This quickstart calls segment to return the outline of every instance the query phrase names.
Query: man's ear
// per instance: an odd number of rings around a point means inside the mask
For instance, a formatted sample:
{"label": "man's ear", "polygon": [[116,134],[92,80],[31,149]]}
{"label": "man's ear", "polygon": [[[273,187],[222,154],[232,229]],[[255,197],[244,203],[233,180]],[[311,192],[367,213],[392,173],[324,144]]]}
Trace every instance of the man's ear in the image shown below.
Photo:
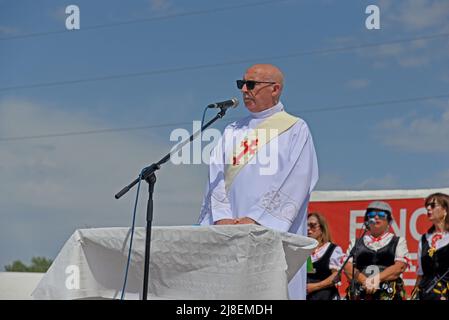
{"label": "man's ear", "polygon": [[274,84],[273,87],[273,94],[278,95],[279,91],[281,90],[281,86],[278,84]]}

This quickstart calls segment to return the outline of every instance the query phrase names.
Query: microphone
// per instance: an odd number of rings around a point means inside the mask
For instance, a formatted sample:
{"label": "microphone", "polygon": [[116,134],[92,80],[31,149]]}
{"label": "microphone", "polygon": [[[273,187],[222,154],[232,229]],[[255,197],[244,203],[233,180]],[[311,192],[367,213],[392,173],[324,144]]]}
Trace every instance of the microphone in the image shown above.
{"label": "microphone", "polygon": [[370,226],[375,224],[376,222],[377,221],[373,218],[372,218],[368,219],[368,220],[364,222],[364,226],[368,229],[370,229]]}
{"label": "microphone", "polygon": [[226,108],[224,109],[231,108],[235,108],[238,106],[239,102],[239,101],[236,97],[232,98],[232,99],[220,102],[214,103],[208,105],[207,108]]}

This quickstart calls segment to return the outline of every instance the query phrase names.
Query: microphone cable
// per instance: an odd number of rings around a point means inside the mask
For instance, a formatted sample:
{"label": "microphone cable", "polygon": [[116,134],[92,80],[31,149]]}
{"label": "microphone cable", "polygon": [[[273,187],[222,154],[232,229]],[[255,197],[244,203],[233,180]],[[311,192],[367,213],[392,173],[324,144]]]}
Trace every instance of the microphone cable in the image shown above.
{"label": "microphone cable", "polygon": [[[128,254],[126,266],[124,276],[124,280],[120,300],[124,300],[126,289],[127,280],[132,251],[133,239],[135,228],[136,213],[137,209],[138,202],[140,189],[144,168],[139,175],[139,181],[137,187],[136,195],[133,213],[132,216],[132,223],[130,233],[131,231],[130,240]],[[203,112],[201,124],[201,128],[203,127],[205,118],[206,110],[207,112],[208,107],[206,106]],[[201,129],[200,136],[200,140],[201,142],[202,131]]]}
{"label": "microphone cable", "polygon": [[[127,262],[125,270],[124,279],[121,296],[120,300],[124,300],[124,296],[125,294],[128,274],[131,257],[133,241],[135,226],[136,214],[138,202],[140,187],[142,179],[143,171],[146,169],[144,168],[139,175],[139,180],[137,188],[135,201],[134,208],[132,216],[132,220],[130,240],[129,248],[128,253]],[[201,123],[201,128],[203,127],[206,113],[208,106],[206,106],[203,112]],[[202,135],[202,131],[201,129],[200,136],[200,142],[201,140]]]}
{"label": "microphone cable", "polygon": [[[123,286],[120,300],[124,300],[124,297],[126,289],[127,279],[129,268],[131,258],[133,239],[135,228],[136,213],[137,209],[139,194],[142,177],[142,176],[145,169],[144,167],[139,175],[139,180],[137,188],[135,201],[133,213],[132,218],[131,232],[130,239],[127,262],[125,270]],[[206,106],[203,112],[201,124],[201,129],[203,127],[206,113],[208,106]],[[200,135],[200,142],[201,140],[202,134],[202,130],[201,130]]]}
{"label": "microphone cable", "polygon": [[200,131],[201,129],[200,136],[200,144],[202,141],[202,129],[204,124],[206,112],[207,112],[208,106],[206,106],[203,112],[201,123],[201,127]]}
{"label": "microphone cable", "polygon": [[[201,128],[203,127],[205,118],[206,112],[208,108],[208,106],[206,106],[203,112],[201,123]],[[202,134],[202,129],[201,132]]]}
{"label": "microphone cable", "polygon": [[129,268],[131,256],[133,240],[134,233],[135,227],[136,214],[138,202],[140,187],[142,179],[143,171],[146,169],[144,168],[139,175],[139,181],[138,183],[136,195],[134,207],[132,218],[132,224],[130,232],[131,232],[130,239],[127,262],[125,271],[124,280],[121,296],[120,300],[124,300],[125,291],[126,289],[127,279]]}

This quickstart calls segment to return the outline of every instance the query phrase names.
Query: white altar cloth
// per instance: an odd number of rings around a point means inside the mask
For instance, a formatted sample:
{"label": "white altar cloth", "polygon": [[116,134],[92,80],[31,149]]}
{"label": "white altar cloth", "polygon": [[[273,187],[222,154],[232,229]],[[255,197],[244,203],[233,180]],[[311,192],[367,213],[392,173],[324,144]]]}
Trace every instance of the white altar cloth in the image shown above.
{"label": "white altar cloth", "polygon": [[[224,226],[192,226],[152,227],[148,299],[288,299],[287,283],[303,264],[317,244],[316,240],[288,233],[279,232],[257,225],[228,225]],[[123,283],[129,244],[130,228],[100,228],[98,229],[81,229],[74,232],[59,253],[52,265],[33,292],[33,299],[120,299]],[[126,290],[125,299],[140,299],[144,269],[145,228],[136,228]]]}

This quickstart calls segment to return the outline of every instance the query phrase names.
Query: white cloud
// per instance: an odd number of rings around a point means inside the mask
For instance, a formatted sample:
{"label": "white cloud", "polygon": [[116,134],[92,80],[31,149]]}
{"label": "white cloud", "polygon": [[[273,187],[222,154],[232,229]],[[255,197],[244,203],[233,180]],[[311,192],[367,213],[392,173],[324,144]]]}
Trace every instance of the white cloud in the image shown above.
{"label": "white cloud", "polygon": [[[56,8],[49,11],[48,14],[51,18],[58,22],[64,22],[64,24],[66,20],[69,15],[65,13],[66,7],[67,6],[60,6]],[[81,12],[81,7],[80,10]]]}
{"label": "white cloud", "polygon": [[399,182],[397,177],[391,174],[386,174],[380,177],[368,177],[360,182],[351,183],[343,176],[338,174],[328,173],[324,173],[320,175],[317,187],[314,189],[322,191],[329,190],[333,191],[338,190],[359,190],[382,189],[393,189],[399,187]]}
{"label": "white cloud", "polygon": [[442,81],[449,83],[449,75],[445,74],[446,75],[442,75],[441,78]]}
{"label": "white cloud", "polygon": [[[387,0],[382,3],[386,5],[387,9],[383,11],[383,16],[390,26],[388,30],[402,30],[408,34],[412,33],[421,32],[421,34],[432,34],[445,33],[449,31],[449,1],[429,0],[419,0],[397,1]],[[404,50],[396,55],[397,61],[402,67],[417,67],[426,65],[440,56],[447,57],[447,50],[442,49],[445,43],[444,38],[430,40],[419,40],[403,45]]]}
{"label": "white cloud", "polygon": [[443,180],[446,185],[448,184],[449,178],[449,167],[445,172],[444,170],[440,176]]}
{"label": "white cloud", "polygon": [[356,186],[356,189],[364,190],[373,189],[393,189],[398,187],[398,181],[396,177],[390,174],[388,174],[382,177],[375,177],[369,178],[363,181]]}
{"label": "white cloud", "polygon": [[336,46],[336,47],[351,46],[357,41],[357,38],[353,36],[338,36],[333,38],[327,39],[327,42]]}
{"label": "white cloud", "polygon": [[[12,182],[7,187],[3,184],[2,193],[7,195],[8,202],[20,203],[26,201],[35,205],[61,210],[72,209],[76,206],[82,211],[96,210],[109,211],[109,205],[117,205],[112,196],[116,191],[136,174],[138,170],[152,161],[156,161],[169,151],[170,145],[167,137],[167,144],[154,139],[137,137],[131,133],[118,132],[116,133],[63,137],[35,140],[1,142],[0,168]],[[9,101],[0,104],[0,135],[4,137],[32,135],[36,133],[83,131],[109,126],[82,113],[70,113],[23,102]],[[188,167],[181,168],[168,163],[164,166],[171,166],[170,171],[181,175],[170,178],[180,177],[180,186],[173,191],[176,198],[185,199],[182,180],[187,179],[193,184],[198,180]],[[23,194],[28,195],[24,199]]]}
{"label": "white cloud", "polygon": [[449,21],[448,19],[449,13],[449,1],[431,0],[409,0],[407,1],[394,1],[395,5],[390,7],[388,11],[385,10],[386,17],[408,31],[412,31],[423,30],[431,28],[441,28],[448,25]]}
{"label": "white cloud", "polygon": [[389,44],[380,46],[376,49],[375,50],[376,55],[385,56],[397,56],[402,54],[407,50],[405,45],[396,43],[397,44]]}
{"label": "white cloud", "polygon": [[18,29],[14,27],[4,26],[0,26],[0,35],[4,36],[8,36],[15,35],[18,33]]}
{"label": "white cloud", "polygon": [[[403,68],[413,68],[425,66],[441,58],[446,59],[447,51],[436,38],[435,42],[427,40],[418,40],[402,43],[387,43],[377,46],[366,48],[359,48],[354,51],[357,56],[369,61],[369,62],[375,69],[387,67],[392,64],[398,65]],[[339,37],[328,41],[333,47],[349,47],[364,44],[363,40],[350,37]],[[367,44],[373,41],[366,41]],[[402,37],[397,37],[395,38],[399,39]]]}
{"label": "white cloud", "polygon": [[150,7],[152,11],[157,11],[155,12],[164,11],[170,8],[172,5],[169,0],[150,0]]}
{"label": "white cloud", "polygon": [[430,63],[430,59],[429,57],[421,56],[408,56],[410,57],[405,57],[398,60],[399,64],[403,67],[417,67],[426,65]]}
{"label": "white cloud", "polygon": [[[378,3],[381,11],[381,30],[383,35],[386,35],[386,40],[402,39],[427,35],[446,34],[449,30],[449,1],[429,0],[413,0],[403,1],[383,0]],[[356,50],[357,55],[369,61],[374,68],[384,68],[393,65],[398,65],[403,68],[416,68],[426,66],[438,62],[442,60],[447,61],[447,55],[448,49],[446,37],[437,37],[439,38],[417,40],[409,42],[386,44],[385,45]],[[331,41],[339,46],[350,46],[373,42],[372,40],[361,40],[366,38],[366,32],[358,37],[339,37]]]}
{"label": "white cloud", "polygon": [[345,84],[346,87],[352,89],[360,89],[365,88],[369,86],[370,82],[368,79],[354,79],[347,81]]}
{"label": "white cloud", "polygon": [[407,115],[403,117],[387,120],[382,122],[377,126],[376,133],[376,138],[380,140],[385,145],[401,149],[406,151],[419,152],[426,152],[449,153],[449,148],[443,143],[449,141],[449,108],[446,107],[442,114],[437,117],[428,116],[424,117],[418,117],[414,115]]}
{"label": "white cloud", "polygon": [[422,39],[418,40],[417,40],[410,42],[411,47],[414,48],[423,48],[427,47],[428,43],[428,40]]}
{"label": "white cloud", "polygon": [[[140,168],[158,160],[169,151],[171,144],[167,137],[166,142],[140,132],[119,132],[113,133],[17,141],[0,141],[0,176],[2,180],[0,187],[0,212],[9,222],[0,224],[0,250],[2,254],[0,264],[9,262],[39,243],[48,244],[46,249],[60,247],[74,229],[87,226],[130,226],[136,187],[120,200],[114,199],[114,194],[136,177]],[[155,190],[154,225],[179,225],[195,223],[198,216],[207,174],[206,168],[195,166],[176,166],[168,161],[157,174],[158,180]],[[93,118],[87,114],[63,111],[56,108],[20,101],[0,101],[0,137],[24,136],[45,133],[80,131],[111,127],[112,125]],[[147,186],[145,182],[141,188],[138,222],[144,226],[147,195]]]}
{"label": "white cloud", "polygon": [[348,185],[345,182],[343,176],[339,175],[340,174],[326,173],[320,173],[320,175],[317,186],[316,186],[315,190],[335,190],[348,189]]}
{"label": "white cloud", "polygon": [[426,175],[423,180],[423,181],[420,182],[420,184],[425,185],[431,185],[435,187],[442,187],[447,188],[449,185],[448,180],[449,182],[449,167],[448,169],[441,171],[436,174],[430,175]]}
{"label": "white cloud", "polygon": [[411,41],[413,42],[398,44],[400,43],[392,44],[388,44],[373,48],[369,50],[357,50],[357,54],[362,57],[371,61],[372,65],[375,67],[384,67],[390,64],[395,64],[405,68],[415,68],[430,65],[434,59],[436,61],[442,57],[441,55],[443,51],[438,43],[430,44],[429,41]]}

